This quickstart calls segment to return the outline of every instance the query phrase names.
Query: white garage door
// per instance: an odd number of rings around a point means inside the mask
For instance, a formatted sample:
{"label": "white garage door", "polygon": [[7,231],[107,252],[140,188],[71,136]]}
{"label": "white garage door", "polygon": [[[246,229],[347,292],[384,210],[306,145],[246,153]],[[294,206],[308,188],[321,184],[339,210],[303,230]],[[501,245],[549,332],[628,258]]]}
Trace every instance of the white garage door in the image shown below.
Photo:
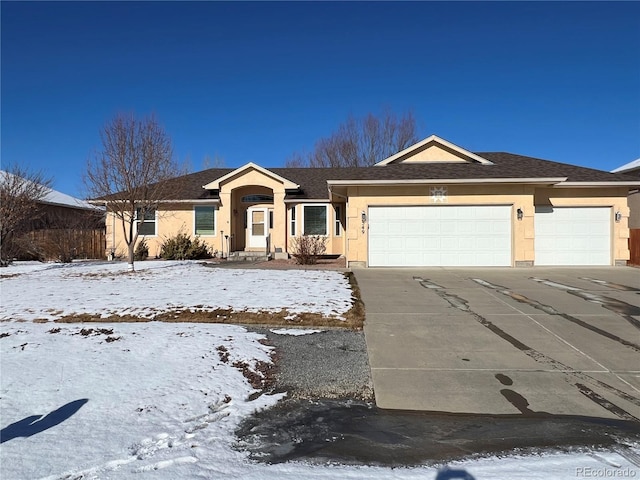
{"label": "white garage door", "polygon": [[369,266],[512,266],[511,245],[511,206],[405,206],[401,207],[369,207]]}
{"label": "white garage door", "polygon": [[535,265],[611,265],[611,209],[607,207],[562,207],[536,206],[535,211]]}

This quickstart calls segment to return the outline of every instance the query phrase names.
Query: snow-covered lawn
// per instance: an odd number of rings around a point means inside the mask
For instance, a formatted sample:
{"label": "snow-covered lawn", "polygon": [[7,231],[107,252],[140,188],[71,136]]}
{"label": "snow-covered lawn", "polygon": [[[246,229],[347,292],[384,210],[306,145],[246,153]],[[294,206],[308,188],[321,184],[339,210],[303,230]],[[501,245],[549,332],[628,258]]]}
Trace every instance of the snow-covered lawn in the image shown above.
{"label": "snow-covered lawn", "polygon": [[279,312],[285,310],[290,317],[300,313],[314,313],[329,317],[341,318],[352,306],[351,290],[348,281],[343,274],[333,271],[311,271],[209,268],[193,262],[149,261],[136,263],[136,274],[128,274],[125,263],[19,264],[2,270],[2,306],[0,320],[15,320],[56,319],[64,316],[85,314],[99,317],[128,316],[151,318],[166,312],[231,310],[255,312]]}
{"label": "snow-covered lawn", "polygon": [[[64,314],[85,312],[102,316],[132,308],[139,315],[164,309],[215,305],[236,309],[288,309],[293,312],[310,311],[340,315],[350,307],[350,292],[341,274],[327,272],[236,270],[206,269],[195,264],[153,262],[139,276],[113,275],[115,269],[126,266],[80,264],[55,268],[25,267],[3,269],[0,274],[22,271],[21,275],[1,279],[0,338],[0,403],[2,438],[0,449],[0,478],[5,479],[271,479],[436,479],[437,469],[428,467],[398,469],[333,465],[315,466],[300,462],[271,465],[252,462],[246,453],[233,448],[235,427],[252,412],[275,404],[282,395],[260,395],[241,371],[260,377],[260,362],[270,362],[270,348],[259,343],[261,336],[234,325],[159,322],[70,324],[40,323],[14,320],[53,319]],[[476,479],[640,478],[638,467],[616,452],[594,452],[581,454],[548,454],[543,456],[490,458],[451,465]]]}

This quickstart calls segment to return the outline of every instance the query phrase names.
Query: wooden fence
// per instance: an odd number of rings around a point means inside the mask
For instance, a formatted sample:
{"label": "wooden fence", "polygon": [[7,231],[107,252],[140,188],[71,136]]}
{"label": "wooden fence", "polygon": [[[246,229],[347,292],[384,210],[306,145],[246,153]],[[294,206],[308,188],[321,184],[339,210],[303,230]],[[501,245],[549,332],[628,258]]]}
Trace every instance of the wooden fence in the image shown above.
{"label": "wooden fence", "polygon": [[635,265],[640,265],[640,229],[630,229],[629,245],[630,253],[630,259],[628,263]]}
{"label": "wooden fence", "polygon": [[60,259],[61,255],[69,255],[73,258],[84,259],[100,259],[105,258],[106,244],[105,229],[43,229],[32,231],[29,235],[33,243],[37,246],[37,250],[43,255],[45,260],[56,260]]}

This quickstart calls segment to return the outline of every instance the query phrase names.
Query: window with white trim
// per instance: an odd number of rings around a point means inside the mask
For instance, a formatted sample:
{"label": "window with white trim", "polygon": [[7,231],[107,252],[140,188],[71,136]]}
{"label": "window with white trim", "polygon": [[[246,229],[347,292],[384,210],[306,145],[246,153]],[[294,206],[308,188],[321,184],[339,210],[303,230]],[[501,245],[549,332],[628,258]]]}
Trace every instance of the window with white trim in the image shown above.
{"label": "window with white trim", "polygon": [[290,235],[292,236],[296,236],[296,206],[292,206],[290,210]]}
{"label": "window with white trim", "polygon": [[210,236],[215,236],[215,206],[194,206],[194,231],[195,235]]}
{"label": "window with white trim", "polygon": [[146,236],[156,236],[156,228],[157,224],[156,217],[156,209],[150,209],[136,208],[136,224],[137,230],[139,235]]}
{"label": "window with white trim", "polygon": [[325,236],[328,234],[327,223],[327,205],[303,205],[303,235],[320,235]]}
{"label": "window with white trim", "polygon": [[341,222],[341,210],[342,210],[340,205],[335,205],[334,208],[335,213],[334,224],[334,232],[335,236],[341,236],[342,231]]}

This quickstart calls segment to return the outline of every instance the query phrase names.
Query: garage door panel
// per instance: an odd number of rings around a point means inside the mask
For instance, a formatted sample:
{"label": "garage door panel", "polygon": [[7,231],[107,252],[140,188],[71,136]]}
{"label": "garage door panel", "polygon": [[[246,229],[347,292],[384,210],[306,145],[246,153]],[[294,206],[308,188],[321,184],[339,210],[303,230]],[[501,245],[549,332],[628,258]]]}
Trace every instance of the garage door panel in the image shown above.
{"label": "garage door panel", "polygon": [[611,209],[607,207],[535,207],[535,265],[611,265]]}
{"label": "garage door panel", "polygon": [[511,206],[416,206],[414,207],[371,207],[369,213],[369,266],[511,266]]}

